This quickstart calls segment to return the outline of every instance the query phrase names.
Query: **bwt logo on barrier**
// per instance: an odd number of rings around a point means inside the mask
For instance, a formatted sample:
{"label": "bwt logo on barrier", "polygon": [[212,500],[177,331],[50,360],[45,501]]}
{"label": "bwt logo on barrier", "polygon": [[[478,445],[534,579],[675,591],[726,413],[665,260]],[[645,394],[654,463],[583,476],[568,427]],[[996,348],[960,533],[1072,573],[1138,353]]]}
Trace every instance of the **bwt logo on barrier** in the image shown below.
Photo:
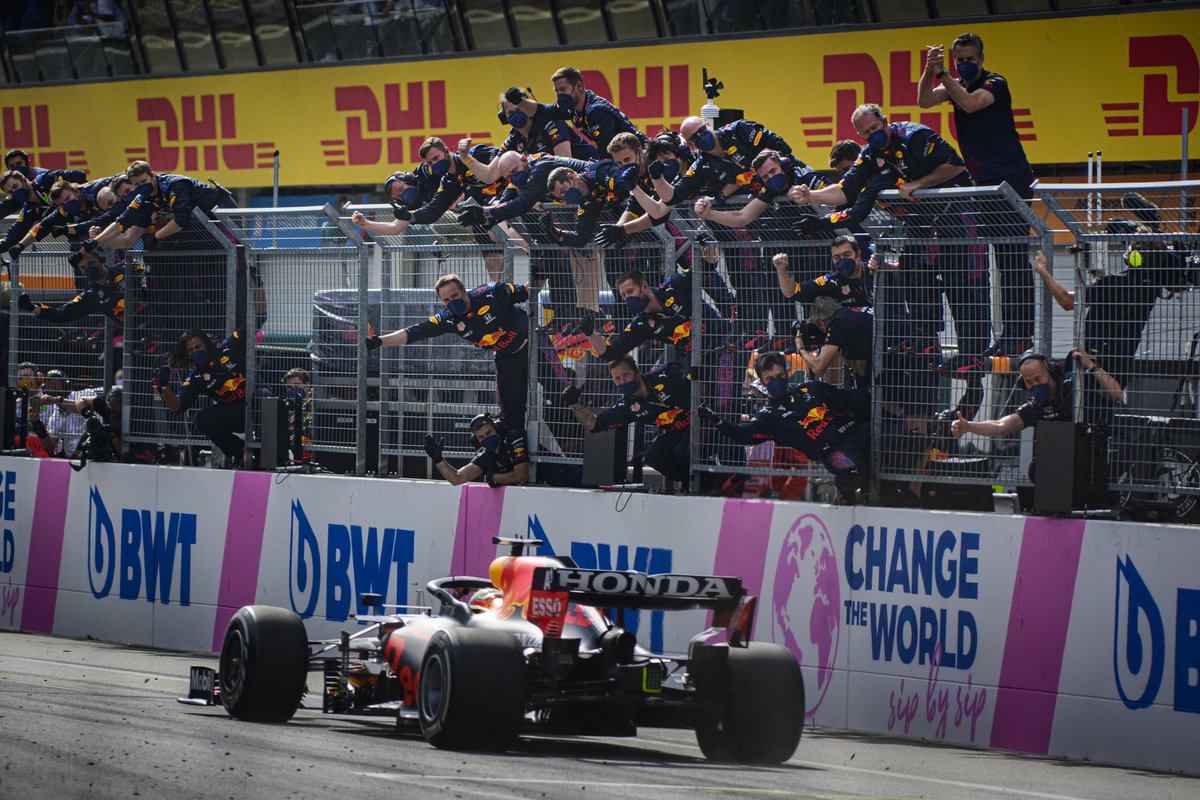
{"label": "bwt logo on barrier", "polygon": [[[826,85],[856,84],[862,87],[838,89],[835,94],[835,116],[800,117],[806,146],[812,148],[826,148],[841,140],[863,141],[851,124],[851,114],[861,103],[875,103],[887,110],[889,122],[914,121],[929,127],[944,138],[957,140],[954,116],[949,106],[935,110],[920,110],[918,102],[918,82],[925,65],[927,53],[897,49],[887,54],[887,81],[885,102],[885,71],[870,53],[847,53],[826,55],[823,60],[823,81]],[[1013,115],[1021,141],[1037,140],[1030,108],[1012,108]],[[947,53],[947,66],[953,77],[958,77],[955,68]]]}
{"label": "bwt logo on barrier", "polygon": [[[379,529],[373,526],[350,525],[331,523],[327,525],[323,548],[299,500],[292,503],[289,545],[289,592],[292,609],[303,618],[310,618],[316,612],[324,584],[325,596],[324,617],[331,621],[344,621],[350,617],[352,599],[357,614],[367,615],[370,610],[358,602],[359,594],[378,593],[385,603],[400,605],[407,603],[409,567],[414,561],[414,531],[389,527]],[[322,553],[326,559],[322,572]]]}
{"label": "bwt logo on barrier", "polygon": [[99,490],[92,487],[89,495],[88,528],[88,576],[92,593],[98,599],[109,596],[119,571],[118,593],[120,598],[132,600],[144,596],[148,602],[170,604],[178,573],[178,603],[182,606],[190,606],[191,553],[196,542],[197,518],[195,514],[124,508],[119,510],[120,528],[119,537]]}
{"label": "bwt logo on barrier", "polygon": [[29,152],[33,165],[45,169],[73,169],[88,170],[87,151],[53,149],[49,106],[44,104],[36,105],[8,106],[0,107],[0,132],[3,152],[18,147]]}
{"label": "bwt logo on barrier", "polygon": [[[1190,41],[1183,35],[1129,37],[1128,64],[1130,68],[1163,68],[1144,75],[1141,101],[1108,103],[1101,103],[1109,136],[1164,135],[1177,137],[1181,133],[1182,111],[1188,110],[1188,133],[1195,129],[1197,113],[1200,109],[1200,61]],[[1171,97],[1192,98],[1175,100]]]}
{"label": "bwt logo on barrier", "polygon": [[237,125],[234,94],[217,94],[185,95],[179,98],[178,106],[168,97],[138,98],[137,103],[137,121],[148,123],[146,147],[125,148],[128,159],[148,161],[156,171],[171,172],[181,171],[189,173],[199,170],[247,170],[272,167],[275,142],[237,142]]}
{"label": "bwt logo on barrier", "polygon": [[[1158,603],[1130,557],[1117,558],[1114,618],[1114,676],[1119,695],[1126,706],[1134,710],[1150,707],[1155,701],[1160,690],[1167,661],[1167,633]],[[1176,588],[1174,640],[1174,686],[1173,709],[1181,712],[1200,713],[1200,589]]]}
{"label": "bwt logo on barrier", "polygon": [[[15,521],[16,503],[15,489],[16,473],[11,471],[0,472],[0,480],[4,481],[0,492],[0,518],[6,523]],[[14,569],[16,553],[15,535],[12,529],[6,526],[0,538],[0,574],[10,574]]]}
{"label": "bwt logo on barrier", "polygon": [[[647,574],[663,574],[672,572],[673,551],[666,548],[634,547],[631,560],[630,546],[618,545],[614,547],[606,543],[593,543],[582,541],[572,541],[570,545],[570,557],[579,569],[588,570],[625,571],[630,569]],[[662,652],[664,641],[664,611],[650,611],[650,632],[648,648],[655,652]],[[548,556],[555,556],[554,548],[537,515],[527,516],[527,536],[546,542],[538,553]],[[624,611],[625,629],[637,636],[643,612],[635,609]]]}

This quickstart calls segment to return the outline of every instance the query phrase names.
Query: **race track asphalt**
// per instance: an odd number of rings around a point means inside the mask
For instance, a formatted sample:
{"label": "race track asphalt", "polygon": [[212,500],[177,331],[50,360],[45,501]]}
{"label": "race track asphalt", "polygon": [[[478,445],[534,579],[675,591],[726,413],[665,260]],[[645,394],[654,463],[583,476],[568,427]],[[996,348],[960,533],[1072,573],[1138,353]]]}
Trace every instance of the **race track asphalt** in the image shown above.
{"label": "race track asphalt", "polygon": [[[334,798],[338,800],[417,798],[526,798],[610,800],[730,798],[934,798],[940,800],[1019,798],[1122,800],[1141,798],[1192,800],[1200,799],[1200,779],[807,728],[797,754],[783,766],[747,767],[706,762],[689,731],[643,729],[637,738],[525,738],[518,750],[499,754],[467,754],[436,750],[415,733],[397,735],[391,718],[332,716],[305,709],[286,725],[249,724],[230,719],[220,707],[192,707],[175,702],[186,692],[190,664],[216,665],[215,657],[160,652],[103,643],[15,633],[0,633],[0,800],[146,797],[176,800],[231,798]],[[318,675],[309,679],[319,698]]]}

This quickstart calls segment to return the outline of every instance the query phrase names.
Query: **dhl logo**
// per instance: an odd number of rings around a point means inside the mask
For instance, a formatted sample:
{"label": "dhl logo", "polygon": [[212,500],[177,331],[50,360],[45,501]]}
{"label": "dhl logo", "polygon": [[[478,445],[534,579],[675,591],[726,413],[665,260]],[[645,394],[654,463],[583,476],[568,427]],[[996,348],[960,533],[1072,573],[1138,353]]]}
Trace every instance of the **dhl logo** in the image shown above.
{"label": "dhl logo", "polygon": [[[1182,111],[1188,112],[1188,133],[1195,129],[1197,113],[1200,108],[1200,62],[1190,41],[1183,35],[1129,37],[1128,66],[1132,68],[1157,69],[1144,75],[1141,101],[1106,103],[1101,104],[1109,136],[1167,135],[1175,136],[1180,134]],[[1190,96],[1195,99],[1170,100],[1172,95],[1180,97]],[[1175,73],[1175,86],[1171,89],[1170,72]]]}
{"label": "dhl logo", "polygon": [[682,119],[692,113],[690,99],[691,74],[688,64],[675,64],[643,67],[621,67],[616,70],[615,92],[613,83],[605,72],[598,70],[581,70],[586,87],[601,97],[608,98],[642,130],[651,137],[666,129],[674,129]]}
{"label": "dhl logo", "polygon": [[52,142],[52,132],[49,106],[44,104],[11,106],[0,107],[0,149],[7,151],[18,147],[29,152],[32,164],[43,169],[73,169],[88,170],[87,152],[83,149],[75,150],[54,149]]}
{"label": "dhl logo", "polygon": [[273,165],[274,141],[238,142],[235,97],[232,93],[219,94],[181,95],[177,104],[167,97],[137,98],[137,120],[146,124],[146,146],[125,148],[125,156],[131,160],[147,160],[156,171],[191,173],[200,170],[247,170],[269,168]]}
{"label": "dhl logo", "polygon": [[445,80],[386,83],[379,89],[367,85],[339,86],[334,88],[335,111],[345,114],[345,139],[321,140],[326,166],[397,164],[421,161],[418,148],[427,136],[436,135],[443,139],[451,151],[462,137],[485,141],[492,138],[492,131],[447,132],[447,96]]}
{"label": "dhl logo", "polygon": [[[835,116],[800,117],[806,147],[827,149],[836,141],[846,139],[863,142],[851,124],[851,114],[861,103],[877,103],[885,109],[891,122],[915,121],[927,126],[945,138],[957,141],[953,112],[948,104],[932,110],[920,110],[918,103],[918,82],[926,60],[925,51],[895,50],[887,54],[887,89],[885,98],[885,71],[870,53],[829,54],[823,57],[823,83],[828,84],[857,84],[855,88],[838,89],[835,94]],[[1037,140],[1030,109],[1013,107],[1013,115],[1021,141]],[[947,65],[952,77],[958,77],[952,61],[947,55]]]}

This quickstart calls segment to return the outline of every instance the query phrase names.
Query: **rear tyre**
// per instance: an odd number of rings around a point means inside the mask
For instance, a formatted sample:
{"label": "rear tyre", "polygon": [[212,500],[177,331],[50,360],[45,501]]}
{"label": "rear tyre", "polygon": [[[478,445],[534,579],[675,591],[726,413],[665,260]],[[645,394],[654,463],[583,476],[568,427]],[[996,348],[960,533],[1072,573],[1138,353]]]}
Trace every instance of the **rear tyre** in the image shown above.
{"label": "rear tyre", "polygon": [[723,678],[714,674],[706,681],[701,678],[702,693],[718,701],[722,711],[715,717],[701,722],[696,729],[698,744],[707,759],[743,763],[781,763],[793,756],[801,739],[805,710],[804,686],[799,666],[793,654],[784,647],[768,643],[751,643],[748,648],[729,647]]}
{"label": "rear tyre", "polygon": [[453,628],[434,633],[424,657],[418,683],[418,714],[422,735],[434,746],[445,749],[502,750],[516,743],[524,717],[526,694],[526,665],[521,647],[511,635],[497,631],[469,628]]}
{"label": "rear tyre", "polygon": [[228,625],[221,652],[219,668],[221,701],[228,713],[234,718],[257,722],[284,722],[291,718],[299,706],[307,682],[308,660],[307,636],[302,620],[293,612],[271,606],[246,606],[237,612]]}

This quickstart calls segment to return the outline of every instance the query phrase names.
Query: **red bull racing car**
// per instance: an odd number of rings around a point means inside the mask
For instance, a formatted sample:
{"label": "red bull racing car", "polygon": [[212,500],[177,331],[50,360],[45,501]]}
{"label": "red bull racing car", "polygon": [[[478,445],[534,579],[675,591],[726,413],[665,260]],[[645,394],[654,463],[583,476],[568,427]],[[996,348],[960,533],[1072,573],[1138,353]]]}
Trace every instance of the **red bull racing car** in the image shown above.
{"label": "red bull racing car", "polygon": [[[217,669],[192,667],[190,695],[181,702],[223,705],[231,716],[246,721],[286,722],[302,704],[310,670],[324,673],[322,710],[328,713],[394,713],[398,727],[418,729],[430,744],[449,749],[496,749],[512,745],[522,732],[635,735],[639,726],[693,728],[705,757],[721,761],[777,763],[792,757],[801,737],[805,706],[803,681],[795,656],[779,645],[749,642],[756,599],[745,592],[739,578],[578,569],[569,559],[523,555],[536,539],[496,539],[512,549],[490,565],[489,578],[445,577],[426,584],[433,608],[370,617],[366,627],[344,632],[336,640],[310,642],[298,614],[270,606],[247,606],[236,612],[227,629]],[[686,658],[650,654],[619,623],[626,609],[671,610],[692,608],[712,610],[712,626],[692,638]]]}

